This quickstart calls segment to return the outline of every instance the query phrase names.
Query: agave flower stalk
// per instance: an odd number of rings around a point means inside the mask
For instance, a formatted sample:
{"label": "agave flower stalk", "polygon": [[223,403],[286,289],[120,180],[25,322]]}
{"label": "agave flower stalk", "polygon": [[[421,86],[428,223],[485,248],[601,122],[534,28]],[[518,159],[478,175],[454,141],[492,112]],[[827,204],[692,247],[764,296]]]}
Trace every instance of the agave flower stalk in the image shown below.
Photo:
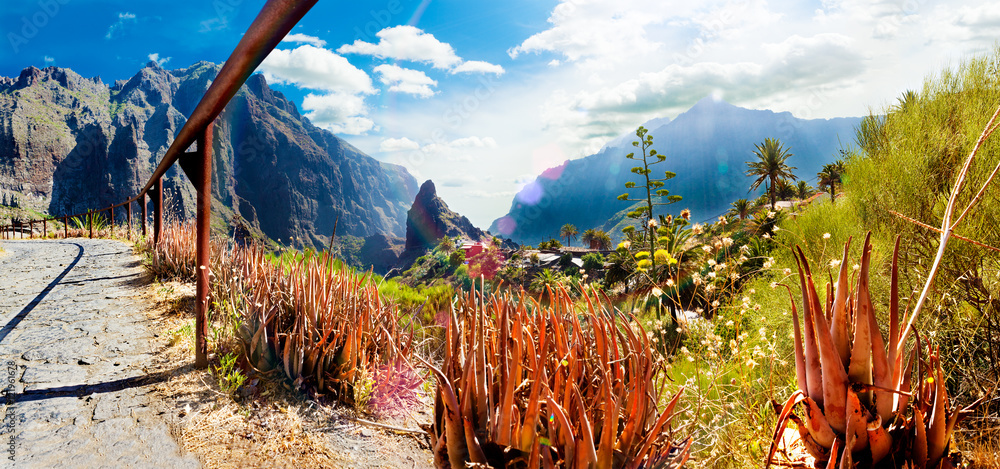
{"label": "agave flower stalk", "polygon": [[[901,336],[898,295],[898,238],[892,255],[888,341],[883,337],[876,320],[868,280],[872,247],[869,233],[865,238],[857,281],[852,284],[848,267],[849,240],[845,247],[835,290],[827,292],[826,309],[822,309],[808,262],[800,248],[793,252],[798,266],[803,309],[801,323],[794,299],[792,305],[797,391],[782,405],[766,463],[767,467],[774,462],[789,420],[797,425],[796,446],[802,448],[822,467],[903,467],[924,468],[953,467],[946,450],[956,423],[977,404],[960,411],[949,406],[938,354],[928,346],[929,361],[923,361],[916,357],[920,345],[914,347],[908,362],[904,363],[903,349],[897,345]],[[784,458],[801,463],[805,455],[786,450]],[[911,393],[912,376],[914,367],[922,377]],[[803,418],[794,413],[797,407],[804,411]]]}
{"label": "agave flower stalk", "polygon": [[645,332],[624,322],[606,309],[595,293],[583,292],[587,308],[578,314],[569,294],[565,290],[549,291],[551,303],[545,307],[526,296],[469,294],[455,308],[447,327],[445,359],[440,369],[429,365],[438,379],[433,426],[429,430],[437,467],[465,468],[467,463],[495,467],[524,466],[528,467],[671,468],[682,466],[688,457],[691,439],[674,444],[667,428],[681,392],[659,409],[661,390],[654,381],[658,367]]}

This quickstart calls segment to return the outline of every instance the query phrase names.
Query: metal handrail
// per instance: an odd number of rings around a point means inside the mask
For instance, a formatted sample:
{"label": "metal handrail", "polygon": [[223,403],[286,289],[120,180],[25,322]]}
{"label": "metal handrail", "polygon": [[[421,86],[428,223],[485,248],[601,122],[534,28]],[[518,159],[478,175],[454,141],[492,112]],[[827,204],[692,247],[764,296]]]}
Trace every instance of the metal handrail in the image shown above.
{"label": "metal handrail", "polygon": [[[110,211],[111,227],[115,223],[114,208],[126,206],[130,237],[132,232],[132,203],[139,201],[142,209],[142,234],[146,235],[147,206],[145,198],[152,190],[154,210],[154,243],[159,243],[162,220],[162,177],[177,162],[194,184],[197,191],[197,268],[196,337],[196,367],[207,368],[207,324],[209,260],[210,256],[209,234],[210,224],[213,123],[246,81],[266,57],[315,4],[319,0],[268,0],[235,48],[178,134],[143,188],[132,198],[104,209],[77,214],[27,221],[33,238],[33,224],[40,221],[43,225],[43,237],[47,235],[47,221],[62,219],[64,226],[64,232],[68,234],[67,219],[87,216],[90,224],[90,236],[93,237],[92,221],[95,214]],[[0,227],[5,238],[15,227],[14,223]],[[186,151],[196,140],[198,144],[197,152]]]}

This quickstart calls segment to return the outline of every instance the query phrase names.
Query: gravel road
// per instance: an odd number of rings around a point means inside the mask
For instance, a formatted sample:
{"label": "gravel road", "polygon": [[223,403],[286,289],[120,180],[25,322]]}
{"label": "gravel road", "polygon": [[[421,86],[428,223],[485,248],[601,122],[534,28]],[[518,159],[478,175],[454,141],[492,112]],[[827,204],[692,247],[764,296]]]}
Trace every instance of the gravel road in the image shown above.
{"label": "gravel road", "polygon": [[150,386],[166,378],[143,371],[152,361],[152,337],[141,297],[143,270],[129,245],[115,240],[70,239],[55,241],[0,241],[4,251],[0,256],[0,344],[5,399],[0,399],[0,413],[4,418],[0,433],[0,467],[199,467],[195,456],[183,454],[150,393]]}

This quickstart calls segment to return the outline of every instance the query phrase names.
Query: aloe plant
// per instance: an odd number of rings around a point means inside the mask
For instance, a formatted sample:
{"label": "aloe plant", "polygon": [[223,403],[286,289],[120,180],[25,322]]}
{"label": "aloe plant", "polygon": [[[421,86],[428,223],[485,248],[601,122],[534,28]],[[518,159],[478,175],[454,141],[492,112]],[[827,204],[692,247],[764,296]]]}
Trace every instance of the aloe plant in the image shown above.
{"label": "aloe plant", "polygon": [[[793,253],[798,265],[804,320],[800,322],[794,298],[792,302],[797,389],[781,408],[766,464],[790,463],[813,467],[901,467],[924,468],[953,467],[947,451],[955,425],[979,403],[959,411],[949,404],[940,362],[936,350],[927,344],[927,360],[921,358],[919,342],[908,354],[900,337],[905,338],[900,328],[898,266],[899,242],[897,238],[892,258],[890,291],[888,341],[883,336],[876,320],[869,284],[871,245],[869,232],[865,239],[857,282],[850,281],[848,254],[850,239],[846,245],[835,288],[828,288],[825,309],[816,290],[808,262],[800,248]],[[789,420],[796,424],[797,435],[785,435]],[[803,410],[803,418],[794,413],[796,408]],[[780,449],[784,457],[776,458]]]}
{"label": "aloe plant", "polygon": [[[274,264],[261,247],[235,248],[233,252],[243,295],[243,322],[239,330],[249,362],[260,370],[281,369],[296,386],[331,395],[342,402],[353,405],[355,397],[354,387],[363,375],[374,378],[376,393],[395,393],[412,394],[420,383],[408,362],[412,346],[412,334],[397,329],[397,314],[393,305],[382,301],[376,287],[365,275],[337,267],[328,253]],[[413,398],[376,394],[377,403],[417,402]]]}
{"label": "aloe plant", "polygon": [[430,366],[438,380],[433,424],[429,430],[437,467],[519,467],[680,468],[688,458],[691,438],[675,443],[667,429],[681,392],[661,406],[662,383],[655,383],[659,364],[654,358],[645,332],[604,308],[596,293],[582,293],[588,308],[579,316],[568,293],[561,289],[550,293],[551,304],[543,306],[522,292],[519,296],[503,294],[486,297],[471,293],[458,304],[447,326],[445,358],[441,369]]}

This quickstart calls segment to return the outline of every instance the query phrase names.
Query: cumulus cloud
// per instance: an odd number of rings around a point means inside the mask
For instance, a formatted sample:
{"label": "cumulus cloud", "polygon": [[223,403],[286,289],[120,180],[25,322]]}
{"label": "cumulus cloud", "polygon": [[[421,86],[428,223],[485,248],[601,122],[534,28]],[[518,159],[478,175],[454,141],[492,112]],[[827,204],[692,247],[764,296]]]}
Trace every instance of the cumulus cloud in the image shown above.
{"label": "cumulus cloud", "polygon": [[674,5],[669,2],[651,2],[638,0],[596,1],[563,0],[553,10],[548,20],[551,27],[526,39],[519,45],[507,51],[512,58],[528,53],[554,53],[562,55],[568,61],[592,60],[596,62],[612,60],[618,61],[630,57],[648,54],[660,49],[663,44],[649,36],[646,30],[647,26],[661,24],[669,17],[683,13],[684,5]]}
{"label": "cumulus cloud", "polygon": [[501,66],[482,61],[465,61],[458,56],[451,45],[440,41],[431,34],[413,26],[403,25],[384,29],[375,34],[379,39],[379,43],[371,43],[358,39],[352,44],[346,44],[337,49],[337,53],[368,55],[384,59],[400,60],[428,64],[438,69],[450,70],[452,74],[461,73],[492,73],[498,75],[504,74],[504,70]]}
{"label": "cumulus cloud", "polygon": [[412,150],[417,150],[421,147],[419,143],[403,136],[402,138],[391,138],[383,139],[380,144],[379,152],[392,152]]}
{"label": "cumulus cloud", "polygon": [[435,68],[448,69],[461,63],[461,59],[456,54],[451,45],[441,42],[431,34],[426,33],[418,28],[407,25],[402,25],[381,30],[376,35],[380,41],[374,44],[357,39],[353,44],[344,45],[337,49],[337,53],[344,54],[352,53],[378,57],[432,64]]}
{"label": "cumulus cloud", "polygon": [[152,53],[147,56],[149,61],[157,63],[157,65],[161,66],[168,62],[172,58],[170,57],[161,58],[158,53]]}
{"label": "cumulus cloud", "polygon": [[46,56],[43,57],[43,59],[46,65],[49,65],[55,62],[55,58],[46,55]]}
{"label": "cumulus cloud", "polygon": [[451,74],[464,73],[491,73],[499,76],[505,73],[505,71],[502,66],[482,61],[466,61],[451,70]]}
{"label": "cumulus cloud", "polygon": [[403,68],[393,64],[384,64],[375,67],[374,71],[379,74],[379,78],[382,83],[390,86],[389,91],[410,94],[424,98],[428,98],[434,95],[435,91],[431,88],[437,85],[437,81],[433,80],[421,71]]}
{"label": "cumulus cloud", "polygon": [[338,134],[359,135],[376,128],[374,123],[368,116],[368,110],[362,96],[340,92],[333,92],[320,95],[310,93],[305,97],[302,105],[302,109],[308,112],[304,115],[316,125]]}
{"label": "cumulus cloud", "polygon": [[118,15],[118,20],[109,27],[105,37],[110,40],[121,30],[128,24],[136,22],[136,15],[129,12],[120,12]]}
{"label": "cumulus cloud", "polygon": [[297,33],[292,33],[294,34],[289,34],[284,37],[281,42],[294,43],[301,43],[308,44],[313,46],[323,48],[327,42],[317,37],[311,36],[305,34]]}
{"label": "cumulus cloud", "polygon": [[290,84],[303,88],[330,91],[341,93],[374,93],[371,78],[363,71],[350,64],[347,59],[328,50],[310,45],[304,45],[290,50],[274,50],[267,56],[258,69],[263,73],[269,82]]}
{"label": "cumulus cloud", "polygon": [[852,46],[852,39],[840,34],[829,33],[806,37],[794,35],[781,42],[761,46],[768,58],[764,63],[748,62],[725,63],[701,62],[688,66],[672,64],[657,72],[643,73],[637,78],[589,93],[580,93],[573,102],[576,106],[592,111],[608,111],[634,113],[685,105],[722,89],[727,90],[727,97],[734,100],[756,98],[794,87],[808,87],[838,81],[858,75],[865,70],[865,56]]}

